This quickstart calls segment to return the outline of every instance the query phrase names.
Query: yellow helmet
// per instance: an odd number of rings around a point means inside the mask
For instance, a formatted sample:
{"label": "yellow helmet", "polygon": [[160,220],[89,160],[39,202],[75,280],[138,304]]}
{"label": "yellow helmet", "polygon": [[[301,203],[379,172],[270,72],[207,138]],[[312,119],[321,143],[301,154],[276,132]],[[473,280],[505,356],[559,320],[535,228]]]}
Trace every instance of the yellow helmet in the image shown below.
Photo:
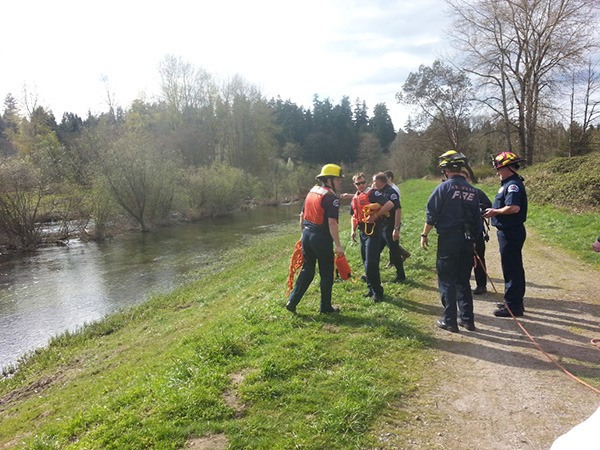
{"label": "yellow helmet", "polygon": [[448,167],[452,167],[457,168],[465,166],[468,166],[468,161],[465,155],[455,150],[449,150],[438,157],[438,168],[441,169]]}
{"label": "yellow helmet", "polygon": [[338,177],[342,178],[346,176],[342,173],[342,171],[341,167],[335,164],[327,164],[322,167],[321,172],[321,173],[314,178],[318,179],[326,177]]}

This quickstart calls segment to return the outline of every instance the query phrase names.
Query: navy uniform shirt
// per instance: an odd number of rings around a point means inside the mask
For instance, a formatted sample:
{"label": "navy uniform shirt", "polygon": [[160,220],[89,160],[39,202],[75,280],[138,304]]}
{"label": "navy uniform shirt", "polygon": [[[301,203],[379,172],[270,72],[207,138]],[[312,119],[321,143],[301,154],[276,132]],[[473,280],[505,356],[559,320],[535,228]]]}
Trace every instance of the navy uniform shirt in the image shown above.
{"label": "navy uniform shirt", "polygon": [[504,214],[495,216],[491,218],[492,225],[499,229],[506,229],[518,226],[523,225],[526,220],[527,212],[527,195],[521,178],[516,174],[501,181],[501,186],[496,196],[493,204],[493,208],[498,209],[507,206],[517,205],[521,208],[517,214]]}
{"label": "navy uniform shirt", "polygon": [[389,216],[386,217],[383,222],[386,227],[394,227],[395,223],[395,210],[401,209],[400,198],[398,193],[391,185],[386,185],[382,190],[383,195],[387,197],[388,200],[392,202],[394,206],[389,212]]}
{"label": "navy uniform shirt", "polygon": [[459,175],[453,175],[452,177],[438,185],[429,198],[426,208],[426,223],[436,228],[438,234],[442,234],[455,231],[464,232],[464,224],[468,225],[473,236],[479,236],[482,232],[482,224],[479,206],[480,199],[476,189],[468,183],[464,177]]}
{"label": "navy uniform shirt", "polygon": [[[371,188],[368,193],[368,199],[369,203],[377,203],[383,206],[389,200],[388,196],[383,193],[383,191],[379,191],[373,188]],[[375,225],[375,231],[381,232],[383,225],[383,220],[378,220]],[[361,231],[364,231],[364,222],[359,222],[358,226]],[[351,206],[350,213],[351,214],[355,213],[354,212]],[[362,217],[362,211],[360,211],[358,216]],[[369,231],[371,230],[372,224],[369,224]]]}

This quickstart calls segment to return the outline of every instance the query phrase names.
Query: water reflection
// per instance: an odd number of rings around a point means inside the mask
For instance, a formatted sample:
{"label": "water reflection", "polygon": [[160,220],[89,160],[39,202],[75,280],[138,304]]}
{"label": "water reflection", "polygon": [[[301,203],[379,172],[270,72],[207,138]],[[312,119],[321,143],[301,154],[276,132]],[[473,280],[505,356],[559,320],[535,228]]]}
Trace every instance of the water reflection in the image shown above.
{"label": "water reflection", "polygon": [[51,337],[67,330],[73,331],[84,324],[95,321],[124,307],[141,303],[152,293],[166,292],[189,280],[193,272],[219,257],[222,250],[234,245],[241,245],[248,236],[269,231],[274,225],[296,221],[299,206],[293,205],[286,207],[264,207],[234,213],[226,217],[205,220],[200,223],[179,225],[147,233],[135,233],[115,238],[110,241],[99,243],[70,242],[69,247],[51,247],[42,249],[31,255],[12,257],[0,257],[0,368],[13,363],[24,353],[45,345]]}

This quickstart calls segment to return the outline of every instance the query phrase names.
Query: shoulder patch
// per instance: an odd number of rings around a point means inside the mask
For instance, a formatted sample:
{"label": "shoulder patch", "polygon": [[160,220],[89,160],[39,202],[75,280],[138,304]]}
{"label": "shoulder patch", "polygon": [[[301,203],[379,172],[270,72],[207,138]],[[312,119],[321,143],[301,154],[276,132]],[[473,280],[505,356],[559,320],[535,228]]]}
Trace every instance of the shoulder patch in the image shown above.
{"label": "shoulder patch", "polygon": [[376,190],[375,192],[375,196],[381,196],[382,194],[380,191]]}
{"label": "shoulder patch", "polygon": [[507,192],[512,193],[519,192],[519,186],[515,184],[508,185]]}
{"label": "shoulder patch", "polygon": [[394,200],[398,199],[398,195],[395,193],[394,193],[390,195],[390,199],[393,200]]}
{"label": "shoulder patch", "polygon": [[333,206],[338,207],[339,209],[340,201],[339,203],[339,199],[336,198],[333,202]]}

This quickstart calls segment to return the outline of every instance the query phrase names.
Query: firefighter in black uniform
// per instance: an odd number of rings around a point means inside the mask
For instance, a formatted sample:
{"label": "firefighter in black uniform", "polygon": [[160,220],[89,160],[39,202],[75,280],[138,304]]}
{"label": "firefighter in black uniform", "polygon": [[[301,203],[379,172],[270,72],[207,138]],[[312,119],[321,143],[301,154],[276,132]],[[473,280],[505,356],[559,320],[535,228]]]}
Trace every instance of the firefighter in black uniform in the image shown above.
{"label": "firefighter in black uniform", "polygon": [[524,312],[525,276],[522,257],[522,250],[526,237],[526,230],[524,224],[526,220],[528,204],[526,191],[523,182],[523,178],[518,175],[517,171],[524,160],[511,152],[502,152],[494,157],[493,164],[501,181],[501,186],[495,198],[492,208],[486,210],[484,217],[491,218],[492,225],[496,227],[505,286],[504,297],[504,304],[499,304],[493,315],[499,317],[510,317],[510,311],[516,316],[522,316]]}
{"label": "firefighter in black uniform", "polygon": [[339,312],[339,308],[332,305],[332,288],[334,280],[334,253],[332,249],[332,243],[335,248],[335,254],[343,257],[344,251],[340,242],[338,225],[339,213],[339,199],[336,193],[341,189],[343,174],[340,166],[333,164],[328,164],[323,167],[316,179],[320,181],[321,186],[314,186],[308,194],[303,205],[300,223],[302,230],[302,243],[303,265],[293,290],[290,294],[286,307],[290,312],[296,312],[296,307],[314,278],[317,260],[319,265],[321,300],[320,313],[330,313]]}
{"label": "firefighter in black uniform", "polygon": [[[470,286],[470,276],[473,265],[474,244],[476,236],[482,233],[477,190],[467,182],[460,169],[468,165],[467,158],[461,153],[451,150],[440,156],[438,166],[447,179],[434,190],[428,201],[426,209],[426,220],[421,237],[421,247],[428,248],[428,235],[434,226],[437,230],[438,238],[436,265],[441,301],[444,308],[443,316],[437,321],[437,327],[453,332],[458,332],[459,325],[470,331],[475,330],[472,293]],[[457,304],[459,313],[457,318]]]}
{"label": "firefighter in black uniform", "polygon": [[[383,240],[381,250],[387,245],[390,255],[390,262],[394,267],[396,271],[396,276],[391,282],[401,283],[406,280],[402,254],[402,250],[399,243],[399,239],[401,223],[401,210],[400,197],[397,191],[391,185],[386,183],[382,191],[394,205],[388,217],[384,218]],[[387,181],[387,175],[383,173],[386,177]]]}
{"label": "firefighter in black uniform", "polygon": [[[387,196],[382,193],[383,189],[386,185],[387,181],[384,174],[377,174],[373,176],[373,182],[370,190],[357,194],[352,202],[351,213],[356,221],[360,233],[361,253],[363,257],[366,279],[368,290],[364,297],[369,297],[375,302],[379,302],[383,300],[384,291],[381,282],[380,271],[379,267],[381,248],[381,244],[383,237],[383,219],[394,206],[394,204]],[[370,206],[373,205],[378,205],[377,211],[367,216],[364,214],[365,206]]]}
{"label": "firefighter in black uniform", "polygon": [[[477,236],[475,242],[475,253],[476,257],[474,270],[473,270],[476,283],[477,284],[472,294],[479,295],[487,292],[487,272],[485,258],[486,244],[489,240],[489,225],[487,220],[481,217],[482,223],[482,234]],[[492,207],[492,203],[485,193],[482,190],[475,187],[478,193],[480,202],[479,204],[481,216],[488,209]],[[463,172],[468,182],[473,185],[476,181],[474,174],[465,168]]]}

